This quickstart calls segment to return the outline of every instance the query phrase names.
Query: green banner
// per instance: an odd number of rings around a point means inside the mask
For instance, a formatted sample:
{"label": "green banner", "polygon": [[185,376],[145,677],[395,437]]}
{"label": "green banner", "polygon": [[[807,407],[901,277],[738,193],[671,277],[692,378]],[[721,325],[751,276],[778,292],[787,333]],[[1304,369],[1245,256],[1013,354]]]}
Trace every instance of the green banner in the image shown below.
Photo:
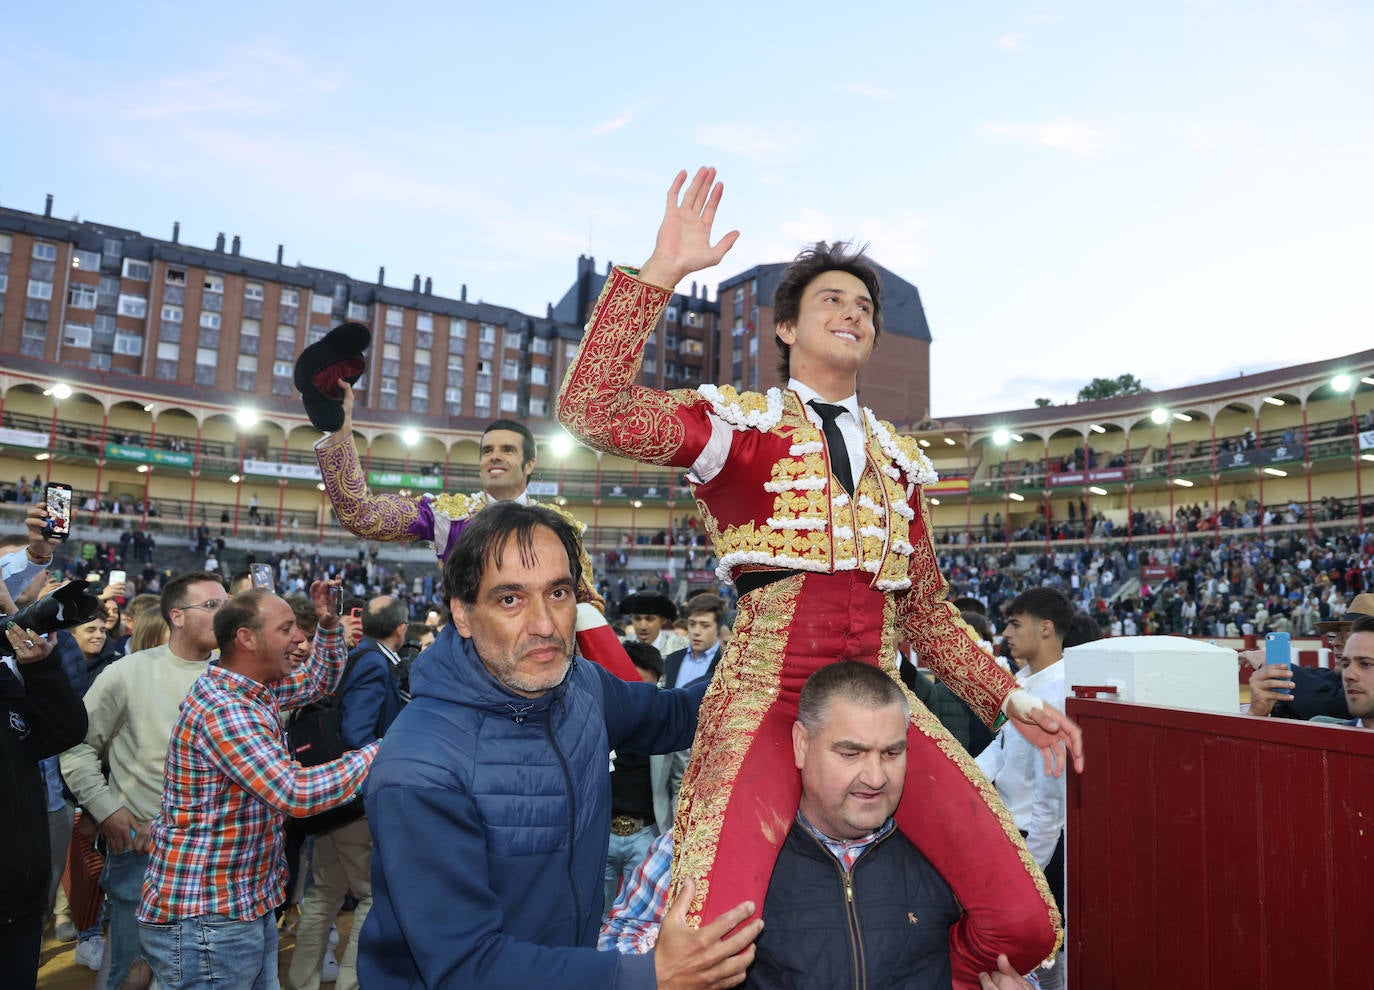
{"label": "green banner", "polygon": [[193,466],[194,458],[191,453],[129,446],[107,443],[105,447],[105,454],[108,459],[175,466],[189,468]]}
{"label": "green banner", "polygon": [[368,473],[368,481],[369,485],[380,487],[402,488],[438,491],[442,489],[442,478],[433,476],[409,474],[397,472],[380,472],[374,471]]}

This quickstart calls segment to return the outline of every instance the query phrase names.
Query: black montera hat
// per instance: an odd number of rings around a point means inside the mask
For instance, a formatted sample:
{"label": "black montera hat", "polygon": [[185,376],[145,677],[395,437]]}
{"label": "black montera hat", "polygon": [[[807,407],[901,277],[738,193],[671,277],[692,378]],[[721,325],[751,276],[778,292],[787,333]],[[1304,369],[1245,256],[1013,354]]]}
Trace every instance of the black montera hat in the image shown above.
{"label": "black montera hat", "polygon": [[621,601],[619,607],[622,615],[658,615],[670,621],[677,619],[677,608],[668,597],[656,592],[640,591],[629,595]]}
{"label": "black montera hat", "polygon": [[306,347],[296,361],[294,372],[294,382],[301,395],[308,416],[315,428],[328,432],[337,431],[344,423],[341,382],[356,383],[367,367],[363,355],[371,341],[371,332],[360,323],[348,322],[332,329],[320,340]]}

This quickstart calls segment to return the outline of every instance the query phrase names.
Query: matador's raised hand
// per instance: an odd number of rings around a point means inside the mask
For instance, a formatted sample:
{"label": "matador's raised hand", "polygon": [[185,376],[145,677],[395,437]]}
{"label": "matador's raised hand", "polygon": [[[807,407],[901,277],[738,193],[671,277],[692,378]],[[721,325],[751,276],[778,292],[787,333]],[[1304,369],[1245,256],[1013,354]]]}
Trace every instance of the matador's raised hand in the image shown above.
{"label": "matador's raised hand", "polygon": [[670,289],[691,273],[712,267],[719,263],[738,239],[739,231],[733,230],[721,237],[715,245],[710,244],[711,229],[723,192],[723,184],[715,181],[716,169],[701,167],[683,195],[682,189],[687,177],[686,170],[678,173],[668,191],[665,214],[658,233],[653,253],[640,270],[640,278],[646,282]]}

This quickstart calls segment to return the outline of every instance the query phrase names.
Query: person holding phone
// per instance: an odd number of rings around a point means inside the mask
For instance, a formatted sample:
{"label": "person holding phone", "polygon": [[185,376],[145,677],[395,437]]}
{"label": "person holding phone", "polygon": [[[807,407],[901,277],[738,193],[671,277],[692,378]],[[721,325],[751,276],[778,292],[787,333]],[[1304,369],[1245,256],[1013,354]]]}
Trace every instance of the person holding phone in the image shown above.
{"label": "person holding phone", "polygon": [[34,599],[46,579],[52,562],[54,549],[63,542],[63,538],[57,536],[47,527],[48,507],[44,504],[31,506],[26,515],[25,524],[28,534],[27,545],[0,558],[0,578],[16,604],[22,605],[27,591]]}
{"label": "person holding phone", "polygon": [[[1338,669],[1298,666],[1288,662],[1275,662],[1269,658],[1267,649],[1239,652],[1239,662],[1254,669],[1249,681],[1250,701],[1246,714],[1259,717],[1274,717],[1309,720],[1317,716],[1345,718],[1349,715],[1341,675]],[[1360,593],[1352,599],[1341,618],[1317,623],[1336,659],[1341,656],[1354,622],[1374,616],[1374,594]]]}

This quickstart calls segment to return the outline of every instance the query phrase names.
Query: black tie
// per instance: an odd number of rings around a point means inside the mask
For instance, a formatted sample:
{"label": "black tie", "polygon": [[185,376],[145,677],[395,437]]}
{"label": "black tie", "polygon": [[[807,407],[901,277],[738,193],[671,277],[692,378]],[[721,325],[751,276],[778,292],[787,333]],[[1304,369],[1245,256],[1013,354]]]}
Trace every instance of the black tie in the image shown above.
{"label": "black tie", "polygon": [[836,422],[838,416],[847,410],[843,406],[812,400],[808,403],[815,409],[822,419],[823,431],[829,451],[832,471],[848,495],[853,495],[854,485],[849,455],[843,435]]}

